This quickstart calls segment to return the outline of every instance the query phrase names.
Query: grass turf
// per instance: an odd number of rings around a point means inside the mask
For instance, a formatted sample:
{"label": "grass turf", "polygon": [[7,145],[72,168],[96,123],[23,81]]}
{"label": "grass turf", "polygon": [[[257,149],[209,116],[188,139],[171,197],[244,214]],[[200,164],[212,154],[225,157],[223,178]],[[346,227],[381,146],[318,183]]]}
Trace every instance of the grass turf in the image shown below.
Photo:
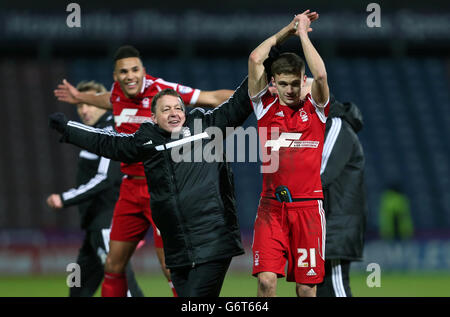
{"label": "grass turf", "polygon": [[[352,273],[351,278],[351,286],[354,297],[450,297],[450,272],[416,272],[414,273],[381,273],[381,287],[369,288],[366,284],[367,273]],[[0,276],[0,297],[65,297],[69,293],[66,284],[66,275],[32,275],[30,276]],[[229,272],[222,288],[221,297],[252,297],[256,295],[256,279],[245,273],[239,273]],[[172,294],[162,274],[137,274],[137,278],[146,296],[170,297]],[[295,296],[295,288],[294,283],[288,283],[283,279],[279,279],[277,295],[283,297]],[[100,292],[98,290],[95,296],[99,296]]]}

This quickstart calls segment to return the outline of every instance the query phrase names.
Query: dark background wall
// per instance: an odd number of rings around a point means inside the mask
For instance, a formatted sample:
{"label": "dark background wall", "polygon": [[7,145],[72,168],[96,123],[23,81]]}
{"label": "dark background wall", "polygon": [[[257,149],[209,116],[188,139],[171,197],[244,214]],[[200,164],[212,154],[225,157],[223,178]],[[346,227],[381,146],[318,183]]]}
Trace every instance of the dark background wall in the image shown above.
{"label": "dark background wall", "polygon": [[[418,235],[450,235],[450,140],[450,99],[449,94],[450,72],[450,17],[448,1],[413,2],[409,1],[378,1],[381,9],[381,28],[369,28],[366,23],[368,1],[346,1],[344,6],[341,2],[317,1],[283,1],[275,5],[272,1],[232,1],[221,4],[211,1],[180,2],[146,1],[77,1],[81,8],[81,28],[69,28],[66,24],[68,1],[21,2],[0,5],[0,93],[2,97],[0,152],[0,228],[73,229],[78,227],[76,208],[56,213],[46,208],[45,199],[48,194],[73,186],[78,149],[58,142],[58,137],[47,128],[47,115],[55,111],[64,111],[70,118],[76,118],[74,107],[56,101],[52,91],[64,77],[74,83],[86,79],[96,79],[109,88],[112,83],[112,68],[111,57],[117,47],[126,43],[133,44],[141,50],[149,74],[205,90],[236,87],[247,72],[247,56],[256,45],[290,21],[294,15],[310,7],[321,14],[310,36],[325,61],[332,91],[340,101],[354,101],[362,110],[366,122],[361,137],[367,159],[366,175],[370,209],[369,222],[369,235],[376,235],[378,227],[378,205],[380,193],[390,181],[398,181],[411,199],[413,221]],[[233,163],[241,225],[246,230],[252,229],[261,186],[261,176],[258,163]],[[282,48],[299,52],[298,40],[290,39]],[[246,126],[256,125],[253,117],[247,121]]]}

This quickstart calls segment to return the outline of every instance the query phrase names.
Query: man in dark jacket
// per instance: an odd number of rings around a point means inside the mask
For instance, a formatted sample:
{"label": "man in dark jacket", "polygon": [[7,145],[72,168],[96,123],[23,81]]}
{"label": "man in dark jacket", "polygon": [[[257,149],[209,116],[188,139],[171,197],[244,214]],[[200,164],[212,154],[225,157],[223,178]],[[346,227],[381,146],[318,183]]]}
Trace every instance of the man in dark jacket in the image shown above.
{"label": "man in dark jacket", "polygon": [[[248,95],[247,78],[237,89],[231,98],[215,109],[206,112],[196,108],[186,115],[183,103],[176,92],[170,89],[161,90],[152,100],[152,122],[145,122],[135,134],[123,134],[91,128],[72,121],[67,122],[63,114],[54,114],[50,116],[50,126],[63,134],[63,141],[77,145],[99,155],[124,162],[143,162],[150,194],[154,221],[160,230],[163,241],[167,267],[171,270],[173,284],[179,296],[218,296],[232,257],[245,253],[242,246],[235,204],[232,176],[220,147],[228,127],[241,126],[253,111]],[[207,150],[214,141],[217,146],[215,154],[208,155]]]}
{"label": "man in dark jacket", "polygon": [[362,114],[356,105],[352,103],[341,103],[337,101],[331,104],[329,116],[326,125],[325,140],[322,158],[321,177],[324,195],[324,208],[326,212],[326,235],[325,270],[326,274],[323,283],[318,285],[317,297],[341,297],[352,296],[349,281],[349,271],[351,261],[358,261],[362,260],[366,219],[368,211],[364,180],[364,165],[365,161],[362,147],[357,135],[363,126]]}
{"label": "man in dark jacket", "polygon": [[[79,210],[81,227],[85,232],[85,236],[77,258],[77,263],[80,267],[81,275],[81,287],[70,287],[69,297],[89,297],[94,295],[104,276],[104,264],[109,248],[109,232],[115,203],[119,195],[119,190],[123,174],[120,170],[120,163],[98,155],[82,150],[79,155],[77,172],[76,187],[67,190],[59,194],[55,193],[50,195],[47,199],[48,206],[56,210],[77,205]],[[78,103],[77,108],[78,115],[83,123],[96,128],[114,130],[114,120],[111,112],[85,103]],[[77,86],[77,90],[90,94],[102,93],[106,91],[103,85],[90,80],[90,82],[80,82]],[[142,297],[143,294],[136,281],[130,266],[128,266],[126,272],[130,296]]]}

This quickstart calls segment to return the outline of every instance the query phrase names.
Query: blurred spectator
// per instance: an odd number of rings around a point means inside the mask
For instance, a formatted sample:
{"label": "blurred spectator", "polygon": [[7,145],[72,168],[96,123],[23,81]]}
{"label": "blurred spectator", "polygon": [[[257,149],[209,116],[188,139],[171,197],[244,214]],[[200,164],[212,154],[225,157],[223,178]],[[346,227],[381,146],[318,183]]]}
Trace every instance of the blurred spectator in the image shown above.
{"label": "blurred spectator", "polygon": [[388,240],[404,240],[413,237],[414,229],[410,211],[410,204],[409,199],[403,191],[398,183],[391,183],[381,195],[379,217],[379,230],[381,238]]}

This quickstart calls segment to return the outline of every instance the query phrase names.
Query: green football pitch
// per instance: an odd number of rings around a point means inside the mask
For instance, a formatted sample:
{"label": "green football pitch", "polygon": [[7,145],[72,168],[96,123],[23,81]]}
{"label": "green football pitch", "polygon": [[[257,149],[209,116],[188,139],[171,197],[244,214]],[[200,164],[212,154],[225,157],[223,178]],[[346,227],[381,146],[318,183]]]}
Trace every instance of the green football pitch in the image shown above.
{"label": "green football pitch", "polygon": [[[351,284],[353,295],[359,297],[450,297],[450,272],[435,272],[431,273],[418,272],[414,273],[382,273],[380,287],[369,288],[366,283],[367,274],[354,272],[351,276]],[[67,296],[66,275],[32,275],[30,276],[0,276],[0,297],[62,297]],[[256,279],[245,273],[239,273],[229,272],[222,288],[221,297],[252,297],[256,295]],[[138,281],[146,296],[164,297],[172,295],[167,283],[161,274],[137,274]],[[290,297],[295,295],[294,283],[288,283],[283,279],[279,279],[277,296]],[[100,295],[98,290],[96,296]]]}

